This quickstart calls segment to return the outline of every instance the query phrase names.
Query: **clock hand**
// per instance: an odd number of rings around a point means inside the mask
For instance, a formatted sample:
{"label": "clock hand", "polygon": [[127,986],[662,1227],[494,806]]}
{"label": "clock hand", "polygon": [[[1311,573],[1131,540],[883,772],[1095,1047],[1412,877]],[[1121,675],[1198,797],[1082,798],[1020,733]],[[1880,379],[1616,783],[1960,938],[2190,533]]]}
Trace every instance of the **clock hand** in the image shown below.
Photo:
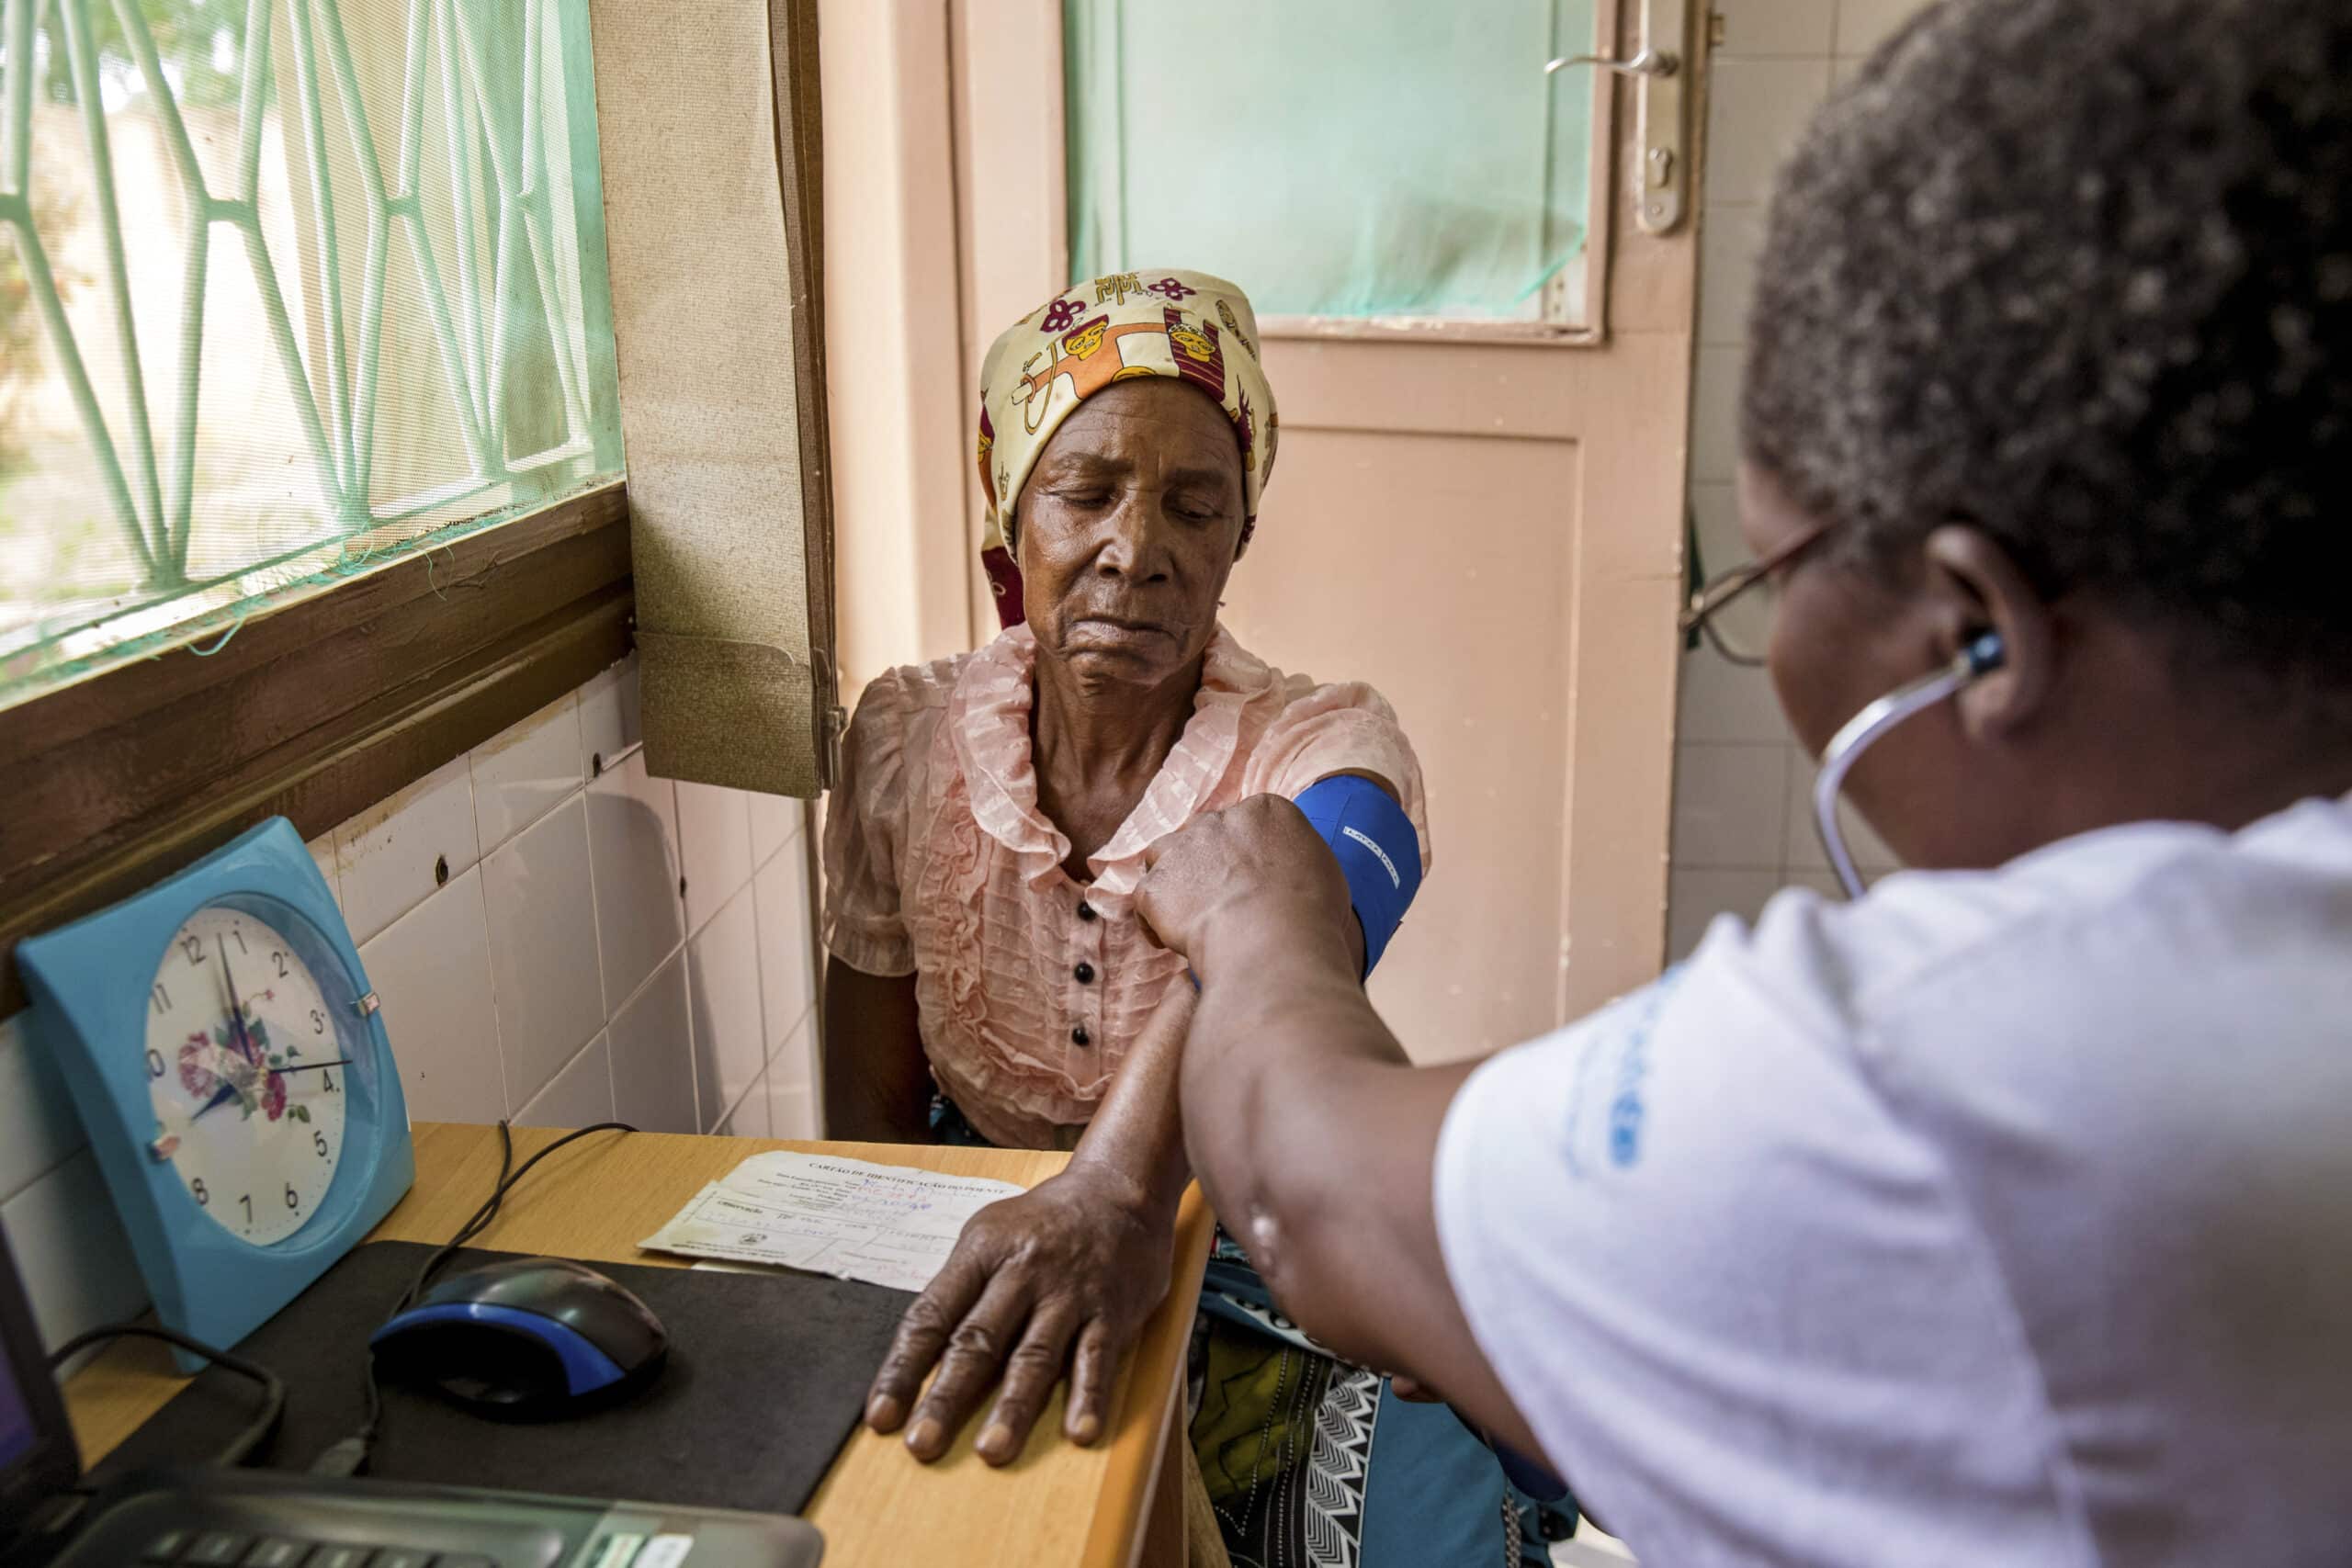
{"label": "clock hand", "polygon": [[232,1041],[249,1064],[256,1060],[246,1032],[242,1008],[225,951],[225,943],[216,937],[216,942],[232,1003]]}
{"label": "clock hand", "polygon": [[224,1085],[205,1105],[198,1110],[189,1119],[190,1124],[219,1106],[234,1101],[240,1098],[235,1087]]}
{"label": "clock hand", "polygon": [[[188,1118],[189,1125],[211,1111],[242,1098],[235,1085],[225,1082],[207,1102]],[[351,1059],[344,1058],[326,1062],[311,1063],[270,1069],[280,1075],[348,1065]]]}

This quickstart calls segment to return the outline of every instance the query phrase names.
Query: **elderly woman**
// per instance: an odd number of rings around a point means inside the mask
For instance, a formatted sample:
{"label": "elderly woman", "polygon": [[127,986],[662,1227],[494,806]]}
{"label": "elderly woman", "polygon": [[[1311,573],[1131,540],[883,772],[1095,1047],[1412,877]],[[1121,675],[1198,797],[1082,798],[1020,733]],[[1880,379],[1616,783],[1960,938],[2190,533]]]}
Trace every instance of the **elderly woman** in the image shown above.
{"label": "elderly woman", "polygon": [[1646,1563],[2070,1565],[2352,1562],[2352,10],[2340,0],[1944,0],[1896,35],[1821,113],[1781,176],[1761,258],[1745,398],[1741,526],[1756,558],[1693,605],[1694,621],[1777,592],[1759,644],[1794,732],[1826,758],[1817,807],[1833,841],[1838,781],[1912,869],[1891,877],[1844,904],[1784,891],[1752,929],[1726,917],[1671,975],[1566,1030],[1478,1064],[1414,1069],[1352,984],[1342,894],[1296,812],[1259,800],[1200,819],[1158,849],[1138,901],[1204,987],[1180,1068],[1188,1141],[1204,1181],[1292,1313],[1340,1350],[1415,1374],[1519,1447],[1547,1456]]}
{"label": "elderly woman", "polygon": [[[1173,1216],[1187,1173],[1177,1122],[1173,1058],[1194,996],[1183,962],[1148,941],[1133,907],[1148,849],[1199,815],[1259,794],[1341,801],[1353,837],[1331,836],[1345,855],[1385,840],[1348,937],[1361,976],[1429,862],[1420,771],[1389,705],[1363,683],[1324,684],[1267,667],[1220,628],[1216,608],[1247,544],[1277,447],[1274,398],[1258,361],[1254,315],[1239,288],[1199,273],[1110,276],[1057,295],[1000,336],[985,361],[978,456],[991,511],[985,557],[1007,629],[976,653],[886,673],[867,688],[847,738],[844,775],[827,824],[825,1095],[830,1136],[876,1140],[967,1139],[1076,1151],[1066,1173],[977,1217],[936,1283],[915,1303],[875,1387],[868,1418],[935,1459],[1003,1370],[1004,1383],[977,1444],[990,1463],[1010,1461],[1068,1368],[1067,1435],[1088,1443],[1103,1430],[1119,1361],[1169,1282]],[[1313,1456],[1284,1442],[1261,1448],[1265,1410],[1239,1421],[1219,1398],[1204,1420],[1250,1448],[1238,1461],[1212,1430],[1211,1495],[1229,1503],[1228,1529],[1261,1536],[1284,1488],[1303,1486]],[[1266,1384],[1303,1408],[1354,1401],[1368,1439],[1379,1388],[1303,1345],[1261,1335]],[[1229,1247],[1218,1265],[1231,1319],[1264,1314],[1263,1292]],[[1481,1450],[1488,1487],[1478,1524],[1498,1529],[1501,1478]],[[922,1377],[936,1361],[940,1376],[917,1404]]]}

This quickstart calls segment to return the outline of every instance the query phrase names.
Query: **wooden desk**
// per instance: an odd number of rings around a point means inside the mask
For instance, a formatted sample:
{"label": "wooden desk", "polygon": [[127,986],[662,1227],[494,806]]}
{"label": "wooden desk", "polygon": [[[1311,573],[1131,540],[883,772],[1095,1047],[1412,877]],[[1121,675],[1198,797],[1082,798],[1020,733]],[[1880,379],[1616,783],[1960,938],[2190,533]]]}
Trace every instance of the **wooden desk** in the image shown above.
{"label": "wooden desk", "polygon": [[[1085,1450],[1061,1439],[1058,1393],[1014,1465],[993,1472],[970,1450],[980,1422],[969,1422],[955,1450],[932,1466],[917,1464],[896,1439],[856,1429],[806,1511],[826,1537],[826,1568],[959,1562],[1125,1568],[1130,1562],[1183,1561],[1175,1483],[1182,1446],[1183,1361],[1212,1226],[1197,1187],[1182,1201],[1171,1292],[1148,1322],[1120,1386],[1115,1416],[1103,1441]],[[1033,1185],[1063,1168],[1067,1154],[637,1134],[595,1134],[551,1156],[508,1196],[496,1221],[473,1245],[598,1261],[683,1266],[689,1260],[639,1251],[635,1242],[651,1234],[701,1188],[750,1154],[774,1148],[820,1152]],[[418,1182],[370,1238],[446,1242],[493,1187],[499,1158],[495,1127],[420,1123],[414,1131]],[[85,1463],[95,1463],[183,1386],[161,1346],[124,1341],[68,1381],[66,1401]],[[548,1129],[515,1130],[517,1163],[558,1135]]]}

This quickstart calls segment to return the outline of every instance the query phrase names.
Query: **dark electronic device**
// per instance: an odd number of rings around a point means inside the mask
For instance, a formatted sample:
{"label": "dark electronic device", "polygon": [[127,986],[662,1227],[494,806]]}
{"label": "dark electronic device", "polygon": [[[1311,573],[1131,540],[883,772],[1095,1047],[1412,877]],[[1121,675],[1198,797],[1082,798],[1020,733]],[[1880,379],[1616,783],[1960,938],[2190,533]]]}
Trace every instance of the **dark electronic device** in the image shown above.
{"label": "dark electronic device", "polygon": [[79,1453],[5,1239],[0,1237],[0,1568],[553,1568],[592,1562],[602,1568],[816,1568],[822,1538],[804,1521],[775,1515],[216,1468],[149,1472],[87,1496],[79,1486]]}
{"label": "dark electronic device", "polygon": [[385,1376],[435,1386],[450,1399],[481,1414],[512,1419],[542,1419],[583,1414],[633,1394],[660,1372],[668,1345],[662,1325],[638,1297],[607,1277],[574,1261],[534,1257],[496,1263],[443,1279],[425,1292],[416,1304],[391,1316],[369,1339],[378,1368]]}

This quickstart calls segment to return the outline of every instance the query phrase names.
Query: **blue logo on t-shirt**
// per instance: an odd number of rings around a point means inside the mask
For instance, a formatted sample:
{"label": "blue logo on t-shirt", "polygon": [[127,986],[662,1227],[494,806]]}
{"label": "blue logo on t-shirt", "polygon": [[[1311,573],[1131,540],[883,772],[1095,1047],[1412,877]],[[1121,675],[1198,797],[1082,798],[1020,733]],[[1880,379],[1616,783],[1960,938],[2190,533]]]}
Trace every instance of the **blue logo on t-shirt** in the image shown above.
{"label": "blue logo on t-shirt", "polygon": [[1649,989],[1623,1041],[1618,1057],[1615,1091],[1609,1106],[1607,1141],[1610,1162],[1621,1169],[1634,1168],[1641,1157],[1645,1109],[1644,1089],[1649,1067],[1648,1055],[1656,1020],[1682,976],[1679,965],[1667,971]]}
{"label": "blue logo on t-shirt", "polygon": [[1611,1107],[1609,1141],[1610,1156],[1612,1163],[1621,1168],[1628,1168],[1638,1162],[1644,1107],[1637,1085],[1620,1090]]}
{"label": "blue logo on t-shirt", "polygon": [[1569,1090],[1569,1136],[1562,1148],[1572,1177],[1584,1178],[1582,1149],[1606,1149],[1606,1160],[1622,1171],[1642,1163],[1642,1129],[1650,1117],[1644,1088],[1649,1080],[1649,1045],[1660,1012],[1682,978],[1679,963],[1656,980],[1573,1028],[1585,1037]]}
{"label": "blue logo on t-shirt", "polygon": [[1580,1179],[1585,1176],[1587,1151],[1622,1171],[1635,1167],[1642,1157],[1647,1113],[1645,1089],[1650,1068],[1649,1055],[1657,1020],[1682,976],[1679,966],[1667,971],[1657,982],[1621,999],[1566,1032],[1582,1037],[1566,1107],[1566,1135],[1562,1150],[1569,1174]]}

